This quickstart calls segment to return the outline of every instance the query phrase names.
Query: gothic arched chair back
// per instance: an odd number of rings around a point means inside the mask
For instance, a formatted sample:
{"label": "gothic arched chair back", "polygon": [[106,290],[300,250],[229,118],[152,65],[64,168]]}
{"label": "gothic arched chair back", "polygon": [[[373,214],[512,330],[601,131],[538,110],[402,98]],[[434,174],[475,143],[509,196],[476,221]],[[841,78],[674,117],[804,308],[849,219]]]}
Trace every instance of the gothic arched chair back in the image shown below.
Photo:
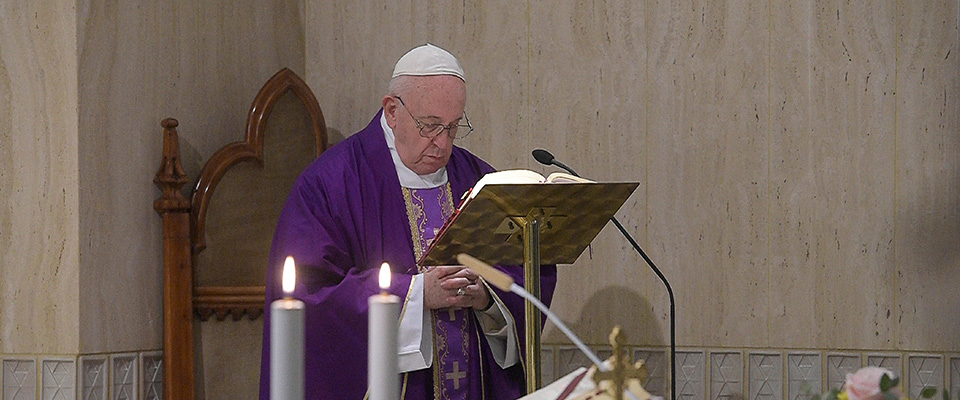
{"label": "gothic arched chair back", "polygon": [[154,181],[163,191],[154,206],[163,219],[164,261],[164,337],[163,374],[165,399],[193,399],[197,391],[227,396],[229,392],[256,393],[259,377],[259,365],[265,288],[264,283],[272,235],[283,204],[297,175],[328,146],[325,122],[317,100],[305,82],[289,69],[283,69],[267,81],[256,96],[248,113],[244,139],[220,148],[204,163],[188,201],[179,190],[187,180],[180,159],[176,120],[170,118],[163,120],[164,144],[162,164]]}

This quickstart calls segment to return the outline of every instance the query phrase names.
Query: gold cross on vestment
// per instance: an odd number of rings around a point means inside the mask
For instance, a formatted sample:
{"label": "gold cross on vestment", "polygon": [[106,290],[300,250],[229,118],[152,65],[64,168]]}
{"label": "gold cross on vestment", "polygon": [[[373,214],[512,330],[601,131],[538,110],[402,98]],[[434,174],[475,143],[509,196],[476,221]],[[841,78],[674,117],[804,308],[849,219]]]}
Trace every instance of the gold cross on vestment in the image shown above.
{"label": "gold cross on vestment", "polygon": [[456,309],[457,308],[451,307],[449,307],[448,310],[448,314],[450,321],[455,321],[456,319],[455,313]]}
{"label": "gold cross on vestment", "polygon": [[445,378],[449,380],[453,380],[454,390],[459,390],[460,386],[460,380],[466,378],[466,371],[459,371],[459,362],[454,360],[453,365],[453,371],[445,374]]}

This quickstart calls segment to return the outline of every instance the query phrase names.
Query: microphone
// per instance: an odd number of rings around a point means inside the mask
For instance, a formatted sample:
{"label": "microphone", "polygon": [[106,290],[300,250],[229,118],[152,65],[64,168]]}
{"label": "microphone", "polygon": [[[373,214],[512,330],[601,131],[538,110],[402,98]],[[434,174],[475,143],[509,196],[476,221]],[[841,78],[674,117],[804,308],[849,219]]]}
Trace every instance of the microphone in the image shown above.
{"label": "microphone", "polygon": [[[665,286],[669,296],[670,306],[670,345],[671,367],[671,399],[676,400],[676,369],[675,316],[675,300],[672,288],[666,278],[655,264],[614,216],[611,219],[620,232],[651,268]],[[555,158],[549,151],[542,149],[535,149],[532,153],[535,159],[542,164],[547,165],[554,165],[563,169],[575,176],[580,177],[573,169],[555,160]]]}
{"label": "microphone", "polygon": [[549,151],[542,149],[536,149],[532,151],[533,157],[539,162],[546,165],[550,165],[554,162],[555,158]]}
{"label": "microphone", "polygon": [[542,164],[547,165],[555,165],[567,171],[571,174],[578,177],[580,176],[574,170],[560,162],[556,160],[554,156],[549,151],[542,149],[535,149],[532,153],[535,159]]}
{"label": "microphone", "polygon": [[[561,319],[551,312],[548,307],[541,302],[533,295],[515,283],[512,277],[496,269],[484,262],[467,254],[461,253],[456,256],[459,263],[467,267],[482,277],[489,283],[502,290],[512,292],[529,301],[545,314],[590,360],[600,371],[605,372],[610,371],[610,367],[605,364],[563,323]],[[627,389],[625,393],[633,399],[637,399],[636,395]]]}

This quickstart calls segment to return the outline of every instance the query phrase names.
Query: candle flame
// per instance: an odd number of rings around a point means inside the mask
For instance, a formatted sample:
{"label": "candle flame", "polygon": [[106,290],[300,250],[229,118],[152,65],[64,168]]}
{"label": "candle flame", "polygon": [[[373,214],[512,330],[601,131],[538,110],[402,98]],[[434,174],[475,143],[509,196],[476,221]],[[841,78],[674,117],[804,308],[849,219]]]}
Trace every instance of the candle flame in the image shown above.
{"label": "candle flame", "polygon": [[391,281],[391,272],[390,267],[388,263],[384,262],[381,266],[379,276],[379,285],[381,290],[385,291],[389,288]]}
{"label": "candle flame", "polygon": [[296,277],[294,257],[288,256],[285,260],[282,272],[282,289],[285,295],[288,296],[294,291],[295,285],[295,275]]}

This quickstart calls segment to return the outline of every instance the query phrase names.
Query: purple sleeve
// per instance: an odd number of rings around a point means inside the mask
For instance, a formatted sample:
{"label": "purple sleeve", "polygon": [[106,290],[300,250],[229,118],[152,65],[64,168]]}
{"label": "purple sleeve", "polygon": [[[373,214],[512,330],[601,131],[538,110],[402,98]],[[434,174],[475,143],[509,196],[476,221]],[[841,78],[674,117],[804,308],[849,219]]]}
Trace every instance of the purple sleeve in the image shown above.
{"label": "purple sleeve", "polygon": [[[291,192],[279,219],[272,246],[267,278],[260,393],[261,400],[269,398],[269,374],[270,302],[282,296],[280,282],[282,263],[288,255],[294,257],[297,267],[297,283],[293,297],[304,301],[306,314],[305,361],[306,393],[334,393],[349,394],[366,387],[357,384],[357,376],[366,376],[367,321],[368,297],[380,291],[378,283],[378,269],[359,265],[357,257],[361,243],[356,226],[359,212],[346,198],[344,193],[333,193],[325,188],[319,180],[301,177]],[[404,298],[410,285],[411,275],[394,273],[390,292]],[[321,369],[329,373],[330,368],[319,368],[323,365],[337,365],[337,377],[315,376]]]}

